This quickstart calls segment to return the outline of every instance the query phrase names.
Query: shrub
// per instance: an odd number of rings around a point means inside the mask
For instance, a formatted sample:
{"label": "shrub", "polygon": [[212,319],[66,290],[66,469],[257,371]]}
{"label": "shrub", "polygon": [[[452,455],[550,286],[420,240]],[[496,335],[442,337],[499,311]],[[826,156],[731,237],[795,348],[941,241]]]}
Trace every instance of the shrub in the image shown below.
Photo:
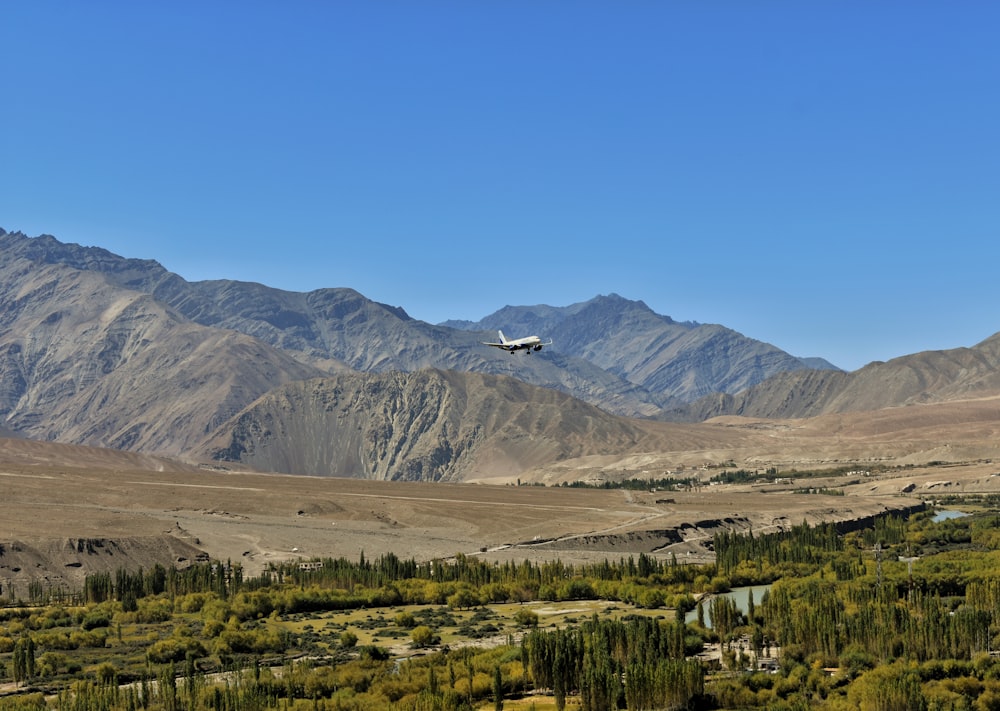
{"label": "shrub", "polygon": [[170,662],[179,662],[184,660],[190,652],[194,657],[203,657],[207,653],[203,646],[196,640],[192,638],[185,638],[173,637],[155,643],[148,648],[147,656],[151,662],[162,664]]}
{"label": "shrub", "polygon": [[101,612],[96,612],[86,615],[81,623],[82,630],[89,631],[98,628],[105,627],[109,627],[111,620],[107,615]]}
{"label": "shrub", "polygon": [[435,644],[441,639],[431,628],[425,625],[421,625],[414,628],[411,633],[411,639],[414,647],[427,647]]}
{"label": "shrub", "polygon": [[537,627],[539,619],[537,613],[529,609],[522,608],[517,611],[514,616],[514,622],[520,627]]}

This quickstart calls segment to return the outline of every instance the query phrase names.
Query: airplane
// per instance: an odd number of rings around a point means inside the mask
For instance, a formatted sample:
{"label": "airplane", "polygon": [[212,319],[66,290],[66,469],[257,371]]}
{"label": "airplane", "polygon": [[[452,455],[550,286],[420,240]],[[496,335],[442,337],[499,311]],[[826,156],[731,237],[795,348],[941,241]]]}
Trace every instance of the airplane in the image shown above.
{"label": "airplane", "polygon": [[529,354],[533,351],[538,351],[542,350],[543,346],[552,345],[552,339],[544,344],[538,336],[530,336],[517,339],[507,340],[502,331],[498,329],[499,343],[489,342],[481,342],[482,344],[500,348],[507,351],[512,354],[518,350],[524,350]]}

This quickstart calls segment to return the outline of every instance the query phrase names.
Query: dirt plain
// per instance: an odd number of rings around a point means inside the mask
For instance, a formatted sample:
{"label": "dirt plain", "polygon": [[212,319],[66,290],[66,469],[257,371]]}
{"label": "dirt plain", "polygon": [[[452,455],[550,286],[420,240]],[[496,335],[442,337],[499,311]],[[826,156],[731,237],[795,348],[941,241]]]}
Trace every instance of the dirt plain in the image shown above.
{"label": "dirt plain", "polygon": [[[726,418],[703,426],[719,432],[720,446],[563,461],[508,481],[501,477],[460,484],[369,481],[229,470],[127,453],[13,439],[0,440],[0,595],[23,594],[29,581],[73,589],[88,572],[154,564],[181,565],[204,558],[240,562],[249,575],[257,574],[271,562],[322,557],[371,558],[387,553],[420,560],[448,558],[460,553],[489,560],[558,559],[568,562],[615,560],[642,552],[692,562],[711,561],[711,535],[722,529],[765,531],[805,522],[850,521],[934,501],[943,495],[1000,492],[1000,425],[1000,398],[794,421],[766,421]],[[696,485],[684,491],[639,491],[552,486],[561,482],[667,477],[696,480]],[[726,468],[763,469],[776,468],[776,479],[752,485],[717,485],[708,481]],[[798,473],[835,468],[848,471],[828,478],[802,478]],[[827,488],[843,492],[837,496],[802,491]]]}

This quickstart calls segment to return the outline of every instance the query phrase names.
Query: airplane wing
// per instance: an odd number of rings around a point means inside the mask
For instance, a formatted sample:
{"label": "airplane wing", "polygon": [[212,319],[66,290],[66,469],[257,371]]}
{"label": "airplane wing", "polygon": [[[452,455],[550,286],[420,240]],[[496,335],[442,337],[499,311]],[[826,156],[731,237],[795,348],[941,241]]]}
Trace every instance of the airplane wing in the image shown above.
{"label": "airplane wing", "polygon": [[481,342],[481,344],[500,348],[508,348],[507,344],[503,343],[485,342]]}

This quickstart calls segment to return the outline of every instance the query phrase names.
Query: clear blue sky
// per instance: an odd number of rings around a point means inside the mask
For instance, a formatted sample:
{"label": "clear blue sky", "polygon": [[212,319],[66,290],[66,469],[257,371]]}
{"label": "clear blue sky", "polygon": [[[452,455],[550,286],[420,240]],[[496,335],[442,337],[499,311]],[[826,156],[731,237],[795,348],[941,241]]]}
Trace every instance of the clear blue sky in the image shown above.
{"label": "clear blue sky", "polygon": [[801,356],[822,356],[847,369],[923,350],[970,346],[1000,330],[1000,4],[989,2],[650,2],[526,1],[41,2],[4,3],[0,11],[0,227],[157,260],[189,280],[232,277],[297,291],[346,286],[428,322],[480,318],[506,305],[567,305],[613,291],[679,320],[722,324]]}

